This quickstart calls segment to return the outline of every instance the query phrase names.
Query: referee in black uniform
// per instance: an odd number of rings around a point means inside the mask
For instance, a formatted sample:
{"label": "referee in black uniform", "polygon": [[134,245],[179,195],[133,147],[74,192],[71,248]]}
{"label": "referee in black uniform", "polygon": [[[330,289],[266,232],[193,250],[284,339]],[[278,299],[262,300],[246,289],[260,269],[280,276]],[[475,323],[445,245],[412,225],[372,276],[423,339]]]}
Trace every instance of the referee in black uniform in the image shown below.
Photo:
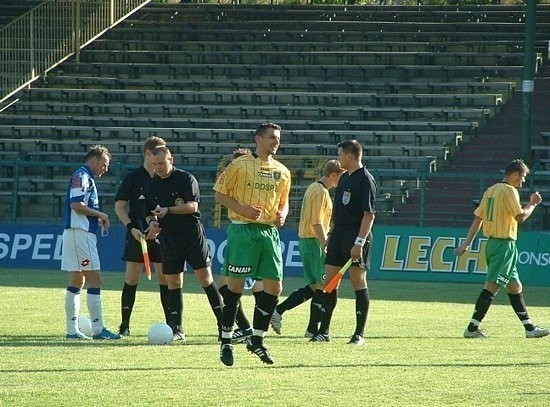
{"label": "referee in black uniform", "polygon": [[[355,331],[348,343],[355,345],[361,345],[365,344],[364,335],[370,302],[366,280],[366,275],[370,267],[372,231],[375,215],[376,182],[370,173],[362,164],[362,147],[357,140],[349,140],[338,143],[338,157],[342,168],[346,170],[340,178],[335,192],[332,219],[333,224],[330,234],[325,262],[326,268],[326,281],[328,282],[350,258],[354,260],[349,270],[350,280],[356,296],[356,326]],[[337,290],[333,290],[331,294],[325,293],[319,299],[319,307],[321,311],[321,322],[319,332],[311,338],[311,342],[330,342],[329,328],[332,316],[337,300]]]}
{"label": "referee in black uniform", "polygon": [[[115,199],[115,212],[120,221],[127,228],[123,259],[126,263],[125,282],[121,296],[121,323],[119,327],[119,334],[127,337],[130,333],[130,320],[136,296],[137,289],[144,263],[139,237],[143,236],[148,226],[144,215],[145,211],[145,191],[154,174],[151,162],[152,153],[157,146],[167,144],[162,138],[153,136],[148,138],[144,144],[144,158],[143,165],[128,174],[123,180],[117,192]],[[159,242],[155,239],[149,239],[147,243],[149,257],[157,274],[160,290],[160,296],[166,321],[168,321],[168,287],[162,271],[162,267]]]}
{"label": "referee in black uniform", "polygon": [[158,235],[160,243],[163,270],[168,286],[168,293],[170,313],[169,324],[172,328],[175,340],[184,340],[185,336],[182,327],[183,302],[181,292],[183,285],[183,273],[186,263],[193,268],[196,277],[206,293],[211,307],[216,317],[219,330],[223,302],[213,279],[211,268],[211,261],[204,228],[200,220],[200,213],[198,208],[200,197],[199,184],[193,175],[188,172],[174,167],[172,154],[166,146],[158,146],[153,152],[151,160],[155,172],[155,176],[149,185],[146,192],[146,209],[148,214],[147,219],[150,228],[149,235]]}

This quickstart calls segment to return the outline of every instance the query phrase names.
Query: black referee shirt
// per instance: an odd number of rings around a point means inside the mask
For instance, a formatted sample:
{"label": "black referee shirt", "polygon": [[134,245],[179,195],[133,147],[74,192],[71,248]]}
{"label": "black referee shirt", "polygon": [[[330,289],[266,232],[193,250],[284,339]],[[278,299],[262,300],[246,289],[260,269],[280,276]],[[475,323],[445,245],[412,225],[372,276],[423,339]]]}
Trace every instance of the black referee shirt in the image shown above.
{"label": "black referee shirt", "polygon": [[146,213],[145,202],[145,192],[152,179],[146,169],[142,165],[128,174],[123,180],[116,194],[115,201],[121,200],[129,202],[129,210],[128,215],[132,223],[133,223],[142,231],[146,230],[147,224],[144,215]]}
{"label": "black referee shirt", "polygon": [[332,220],[335,225],[357,225],[361,223],[365,211],[375,213],[375,199],[377,187],[373,175],[364,167],[358,169],[351,174],[347,172],[343,173],[339,180],[334,197],[334,203]]}
{"label": "black referee shirt", "polygon": [[[200,197],[199,184],[194,176],[186,171],[174,168],[172,172],[168,178],[163,179],[155,175],[148,187],[146,191],[146,202],[147,216],[158,206],[163,207],[169,207],[180,206],[188,202],[200,202]],[[200,210],[193,214],[179,215],[169,214],[158,221],[162,229],[160,234],[168,234],[180,231],[187,226],[194,225],[200,222]]]}

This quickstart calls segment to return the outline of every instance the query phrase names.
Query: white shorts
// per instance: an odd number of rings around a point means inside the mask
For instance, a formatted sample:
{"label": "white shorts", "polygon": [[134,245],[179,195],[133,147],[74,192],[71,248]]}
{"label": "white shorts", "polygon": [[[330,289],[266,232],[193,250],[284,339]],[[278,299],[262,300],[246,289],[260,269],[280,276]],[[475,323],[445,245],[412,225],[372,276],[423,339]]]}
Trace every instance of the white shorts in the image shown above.
{"label": "white shorts", "polygon": [[94,233],[87,232],[81,229],[74,229],[65,229],[62,236],[61,265],[61,270],[70,271],[100,271],[100,262],[97,247],[97,237]]}

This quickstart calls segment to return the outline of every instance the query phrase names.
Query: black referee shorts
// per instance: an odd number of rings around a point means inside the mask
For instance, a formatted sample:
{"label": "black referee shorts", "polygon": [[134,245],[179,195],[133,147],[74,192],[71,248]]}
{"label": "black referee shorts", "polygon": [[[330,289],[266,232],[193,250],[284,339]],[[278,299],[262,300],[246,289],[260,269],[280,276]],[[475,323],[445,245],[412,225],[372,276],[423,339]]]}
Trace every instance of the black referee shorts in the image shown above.
{"label": "black referee shorts", "polygon": [[[139,241],[135,240],[129,231],[126,232],[124,254],[122,258],[123,261],[140,263],[144,263],[141,249],[141,245]],[[162,261],[159,242],[155,240],[147,240],[147,244],[149,257],[150,261],[156,263],[161,263]]]}
{"label": "black referee shorts", "polygon": [[186,263],[195,270],[205,268],[211,265],[211,261],[206,237],[203,225],[199,224],[186,227],[179,232],[166,235],[160,234],[159,237],[163,268],[163,273],[168,275],[173,274],[178,274],[184,271]]}
{"label": "black referee shorts", "polygon": [[[360,227],[360,225],[335,225],[329,238],[325,263],[327,265],[341,267],[349,260],[351,249],[355,243]],[[363,247],[361,260],[352,264],[353,266],[357,266],[367,271],[370,269],[371,258],[372,238],[372,234],[368,234],[367,241]]]}

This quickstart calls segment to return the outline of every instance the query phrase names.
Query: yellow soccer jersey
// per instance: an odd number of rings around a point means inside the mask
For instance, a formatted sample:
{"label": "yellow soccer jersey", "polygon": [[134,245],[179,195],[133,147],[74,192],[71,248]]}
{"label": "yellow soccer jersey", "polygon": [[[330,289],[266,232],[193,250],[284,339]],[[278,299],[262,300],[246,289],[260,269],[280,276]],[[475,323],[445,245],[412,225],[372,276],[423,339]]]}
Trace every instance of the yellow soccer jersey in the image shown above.
{"label": "yellow soccer jersey", "polygon": [[283,164],[272,158],[268,161],[263,161],[254,155],[246,155],[237,158],[226,168],[216,181],[213,189],[218,192],[229,196],[235,199],[241,204],[262,207],[262,214],[258,220],[248,219],[231,210],[227,210],[229,217],[232,221],[240,221],[250,223],[259,223],[273,225],[279,208],[288,203],[290,190],[291,180],[290,172]]}
{"label": "yellow soccer jersey", "polygon": [[320,182],[315,182],[307,187],[302,203],[301,210],[298,234],[300,238],[315,238],[317,237],[312,225],[321,224],[326,232],[329,230],[333,205],[327,188]]}
{"label": "yellow soccer jersey", "polygon": [[486,190],[478,207],[473,213],[483,219],[483,234],[488,237],[517,240],[517,235],[518,225],[515,217],[523,211],[520,204],[519,194],[516,188],[504,182],[501,182],[490,187]]}

